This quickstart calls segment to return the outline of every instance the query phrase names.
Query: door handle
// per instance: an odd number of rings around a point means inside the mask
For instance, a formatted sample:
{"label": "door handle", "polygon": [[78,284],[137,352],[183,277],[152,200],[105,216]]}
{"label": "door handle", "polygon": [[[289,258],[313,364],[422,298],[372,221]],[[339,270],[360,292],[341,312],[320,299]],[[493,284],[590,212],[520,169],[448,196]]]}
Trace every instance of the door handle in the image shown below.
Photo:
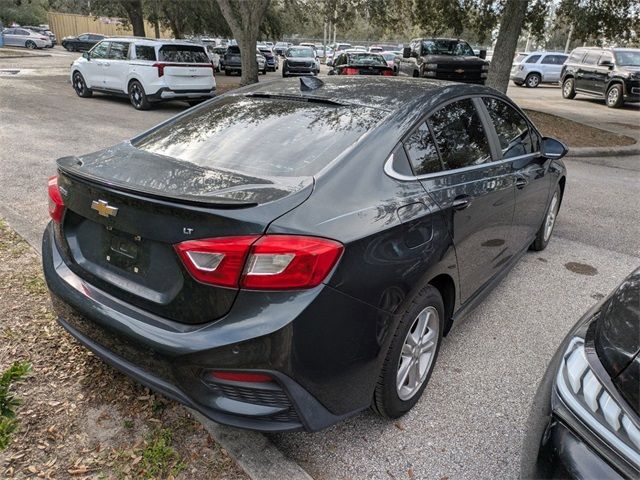
{"label": "door handle", "polygon": [[471,203],[471,197],[467,196],[468,195],[464,195],[462,196],[456,197],[453,201],[452,206],[454,210],[462,210],[467,208]]}
{"label": "door handle", "polygon": [[516,180],[515,184],[516,188],[522,189],[523,188],[528,184],[528,180],[522,177],[518,177]]}

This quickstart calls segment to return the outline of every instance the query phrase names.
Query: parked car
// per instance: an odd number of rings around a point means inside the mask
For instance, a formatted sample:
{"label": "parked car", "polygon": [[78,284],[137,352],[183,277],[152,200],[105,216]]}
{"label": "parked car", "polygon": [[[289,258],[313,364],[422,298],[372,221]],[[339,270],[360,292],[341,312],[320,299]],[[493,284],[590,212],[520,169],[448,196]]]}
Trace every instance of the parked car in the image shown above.
{"label": "parked car", "polygon": [[480,56],[476,56],[468,43],[459,39],[435,38],[413,39],[409,46],[404,48],[402,57],[398,58],[396,68],[398,75],[450,80],[467,83],[485,84],[490,63],[483,59],[485,51],[480,51]]}
{"label": "parked car", "polygon": [[521,478],[549,479],[554,478],[598,478],[605,479],[640,478],[640,268],[634,272],[612,293],[589,310],[563,340],[538,388],[529,419],[521,462]]}
{"label": "parked car", "polygon": [[208,56],[213,66],[215,71],[218,72],[220,71],[220,57],[218,53],[216,51],[217,47],[216,47],[212,44],[204,44],[205,49]]}
{"label": "parked car", "polygon": [[402,51],[383,51],[381,54],[384,58],[388,66],[391,67],[395,74],[396,72],[397,74],[396,67],[396,58],[402,55]]}
{"label": "parked car", "polygon": [[331,75],[374,75],[393,76],[393,68],[388,66],[386,60],[382,55],[374,53],[356,51],[354,52],[346,52],[342,53],[334,60],[332,68],[328,73]]}
{"label": "parked car", "polygon": [[167,100],[185,100],[191,105],[214,96],[216,84],[213,72],[214,68],[203,46],[185,41],[143,39],[135,37],[116,37],[105,39],[72,63],[70,72],[71,82],[78,96],[89,97],[95,92],[127,96],[135,109],[142,110],[150,109],[152,103]]}
{"label": "parked car", "polygon": [[227,48],[226,46],[217,46],[213,48],[213,53],[215,53],[219,58],[219,67],[217,71],[221,71],[224,70],[224,56],[226,52]]}
{"label": "parked car", "polygon": [[51,48],[57,44],[57,40],[55,35],[52,31],[47,28],[36,26],[23,26],[22,28],[30,30],[47,37],[51,40],[51,44],[50,48]]}
{"label": "parked car", "polygon": [[384,51],[382,47],[380,46],[371,46],[368,48],[368,52],[373,53],[381,53]]}
{"label": "parked car", "polygon": [[352,48],[357,51],[367,52],[367,48],[366,47],[361,45],[358,45],[353,47]]}
{"label": "parked car", "polygon": [[282,67],[282,76],[287,77],[291,75],[317,75],[319,72],[319,62],[315,55],[315,51],[312,47],[304,46],[295,46],[288,49],[285,53]]}
{"label": "parked car", "polygon": [[634,102],[640,101],[640,49],[624,48],[578,48],[572,51],[562,70],[561,76],[562,94],[565,99],[574,99],[577,93],[604,98],[607,106],[611,108],[621,107],[625,101]]}
{"label": "parked car", "polygon": [[85,33],[76,37],[70,36],[62,38],[61,44],[65,49],[72,52],[79,51],[85,51],[89,50],[94,47],[97,43],[108,37],[100,34]]}
{"label": "parked car", "polygon": [[558,84],[563,65],[569,56],[561,52],[531,52],[531,53],[516,57],[511,70],[510,78],[514,84],[531,88],[535,88],[542,83],[551,83]]}
{"label": "parked car", "polygon": [[4,46],[10,46],[25,47],[29,49],[44,48],[52,47],[51,39],[46,35],[20,27],[5,28],[2,33],[4,38]]}
{"label": "parked car", "polygon": [[286,42],[277,42],[275,45],[274,50],[277,55],[282,56],[283,56],[285,52],[289,47],[290,45]]}
{"label": "parked car", "polygon": [[260,51],[256,52],[256,58],[258,66],[258,73],[261,74],[266,75],[268,69],[268,65],[266,57],[260,52],[258,52]]}
{"label": "parked car", "polygon": [[57,175],[49,183],[51,221],[44,232],[42,251],[44,272],[61,325],[97,355],[149,387],[186,404],[217,422],[259,430],[319,430],[371,406],[388,418],[400,417],[418,402],[435,363],[443,336],[500,281],[528,248],[542,251],[549,242],[565,186],[564,145],[542,137],[526,116],[507,96],[486,87],[390,78],[335,77],[298,79],[258,83],[220,96],[123,143],[92,154],[58,159]]}
{"label": "parked car", "polygon": [[273,71],[273,72],[277,71],[279,67],[279,63],[276,55],[271,48],[266,46],[258,48],[259,52],[263,55],[266,60],[266,66],[268,71]]}
{"label": "parked car", "polygon": [[[226,75],[231,75],[234,73],[241,74],[242,70],[240,47],[236,45],[232,45],[227,48],[222,61],[222,67],[224,70]],[[267,74],[267,59],[258,51],[256,54],[256,58],[258,73]]]}

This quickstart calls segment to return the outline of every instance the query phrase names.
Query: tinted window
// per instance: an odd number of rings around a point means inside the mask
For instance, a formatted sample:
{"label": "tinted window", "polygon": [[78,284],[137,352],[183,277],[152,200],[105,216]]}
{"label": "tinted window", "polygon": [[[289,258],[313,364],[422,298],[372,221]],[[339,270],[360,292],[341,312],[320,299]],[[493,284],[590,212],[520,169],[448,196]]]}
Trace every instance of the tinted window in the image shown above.
{"label": "tinted window", "polygon": [[582,50],[577,50],[579,51],[574,51],[570,54],[569,58],[569,62],[574,63],[580,63],[586,51]]}
{"label": "tinted window", "polygon": [[564,64],[565,60],[566,60],[567,56],[563,55],[546,55],[543,59],[541,63],[543,64],[560,65]]}
{"label": "tinted window", "polygon": [[108,53],[109,47],[109,43],[111,42],[104,41],[106,42],[101,42],[91,49],[91,58],[98,58],[96,59],[106,58]]}
{"label": "tinted window", "polygon": [[356,53],[357,54],[349,54],[349,59],[348,63],[351,65],[362,66],[367,66],[371,65],[376,66],[386,66],[386,61],[381,55],[373,53],[364,53],[360,54]]}
{"label": "tinted window", "polygon": [[524,62],[527,63],[535,63],[540,59],[540,55],[532,55]]}
{"label": "tinted window", "polygon": [[295,101],[264,99],[239,96],[222,98],[181,117],[147,135],[136,143],[135,147],[151,152],[176,158],[206,168],[219,168],[232,170],[245,174],[264,176],[303,176],[314,175],[383,119],[387,112],[363,107],[339,107]]}
{"label": "tinted window", "polygon": [[78,40],[83,41],[88,41],[90,36],[85,34],[84,35],[80,35],[78,38]]}
{"label": "tinted window", "polygon": [[153,46],[137,45],[135,47],[136,57],[137,59],[155,61],[156,59],[155,49]]}
{"label": "tinted window", "polygon": [[127,60],[128,56],[129,43],[125,42],[111,42],[111,46],[108,57],[109,59],[120,60]]}
{"label": "tinted window", "polygon": [[92,41],[97,41],[101,40],[105,38],[103,35],[87,35],[88,39]]}
{"label": "tinted window", "polygon": [[619,50],[615,51],[616,63],[620,66],[640,66],[640,49],[633,49],[635,50],[628,49],[630,50]]}
{"label": "tinted window", "polygon": [[240,54],[240,48],[237,46],[229,46],[226,52],[228,54]]}
{"label": "tinted window", "polygon": [[591,65],[595,65],[600,57],[601,56],[601,52],[597,51],[588,52],[583,62],[585,64]]}
{"label": "tinted window", "polygon": [[209,63],[208,57],[203,47],[202,46],[180,45],[163,45],[159,51],[159,60],[170,62],[195,63]]}
{"label": "tinted window", "polygon": [[535,152],[531,141],[528,124],[521,114],[508,104],[495,98],[483,98],[483,101],[488,111],[500,142],[503,158],[510,158]]}
{"label": "tinted window", "polygon": [[442,170],[442,166],[440,160],[436,147],[428,127],[426,123],[422,123],[407,139],[404,143],[405,148],[415,175],[420,175],[437,172]]}
{"label": "tinted window", "polygon": [[598,62],[607,61],[611,63],[614,63],[614,59],[612,54],[609,52],[603,52]]}
{"label": "tinted window", "polygon": [[29,31],[21,29],[16,29],[15,33],[18,35],[25,36],[26,36],[30,35]]}
{"label": "tinted window", "polygon": [[452,169],[481,164],[491,160],[489,144],[478,114],[471,99],[466,99],[445,106],[430,117],[430,122],[438,148],[442,157],[443,164],[446,169]]}
{"label": "tinted window", "polygon": [[466,42],[457,40],[438,39],[436,40],[422,40],[422,55],[441,55],[464,56],[474,56],[473,50]]}

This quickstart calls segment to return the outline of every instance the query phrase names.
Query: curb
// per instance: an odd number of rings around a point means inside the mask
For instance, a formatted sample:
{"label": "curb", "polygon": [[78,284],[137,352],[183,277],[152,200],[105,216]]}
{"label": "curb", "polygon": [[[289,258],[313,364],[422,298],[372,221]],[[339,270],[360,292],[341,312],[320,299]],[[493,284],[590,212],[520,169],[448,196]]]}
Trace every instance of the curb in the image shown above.
{"label": "curb", "polygon": [[611,147],[607,148],[597,147],[570,147],[566,157],[570,158],[579,157],[585,158],[586,157],[612,157],[629,156],[640,155],[640,147],[634,145],[626,147]]}
{"label": "curb", "polygon": [[186,409],[202,424],[209,433],[231,456],[252,480],[314,480],[311,476],[295,462],[285,457],[279,449],[266,437],[261,433],[224,426],[211,421],[198,412],[188,408]]}

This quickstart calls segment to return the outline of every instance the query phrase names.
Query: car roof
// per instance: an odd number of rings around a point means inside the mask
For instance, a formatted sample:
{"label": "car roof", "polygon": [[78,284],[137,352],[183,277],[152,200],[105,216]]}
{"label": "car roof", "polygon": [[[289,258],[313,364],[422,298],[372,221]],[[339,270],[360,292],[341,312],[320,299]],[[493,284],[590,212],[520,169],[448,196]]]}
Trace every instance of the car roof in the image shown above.
{"label": "car roof", "polygon": [[570,54],[558,51],[534,51],[532,52],[522,53],[516,55],[525,55],[529,56],[534,55],[544,55],[548,54],[559,55],[564,55],[568,56]]}
{"label": "car roof", "polygon": [[164,45],[168,44],[173,45],[181,45],[198,46],[202,47],[203,45],[190,40],[172,39],[158,39],[145,37],[125,36],[110,36],[105,38],[105,40],[109,40],[130,41],[142,44],[151,45]]}
{"label": "car roof", "polygon": [[483,93],[504,96],[495,90],[488,87],[438,80],[421,79],[419,82],[407,77],[377,77],[367,78],[335,75],[322,78],[323,85],[313,90],[302,92],[300,88],[301,79],[296,78],[256,84],[237,90],[232,91],[228,95],[241,95],[246,94],[271,95],[275,97],[290,97],[320,99],[332,102],[356,105],[386,110],[391,112],[406,108],[415,108],[427,103],[438,102],[445,99],[462,95]]}

